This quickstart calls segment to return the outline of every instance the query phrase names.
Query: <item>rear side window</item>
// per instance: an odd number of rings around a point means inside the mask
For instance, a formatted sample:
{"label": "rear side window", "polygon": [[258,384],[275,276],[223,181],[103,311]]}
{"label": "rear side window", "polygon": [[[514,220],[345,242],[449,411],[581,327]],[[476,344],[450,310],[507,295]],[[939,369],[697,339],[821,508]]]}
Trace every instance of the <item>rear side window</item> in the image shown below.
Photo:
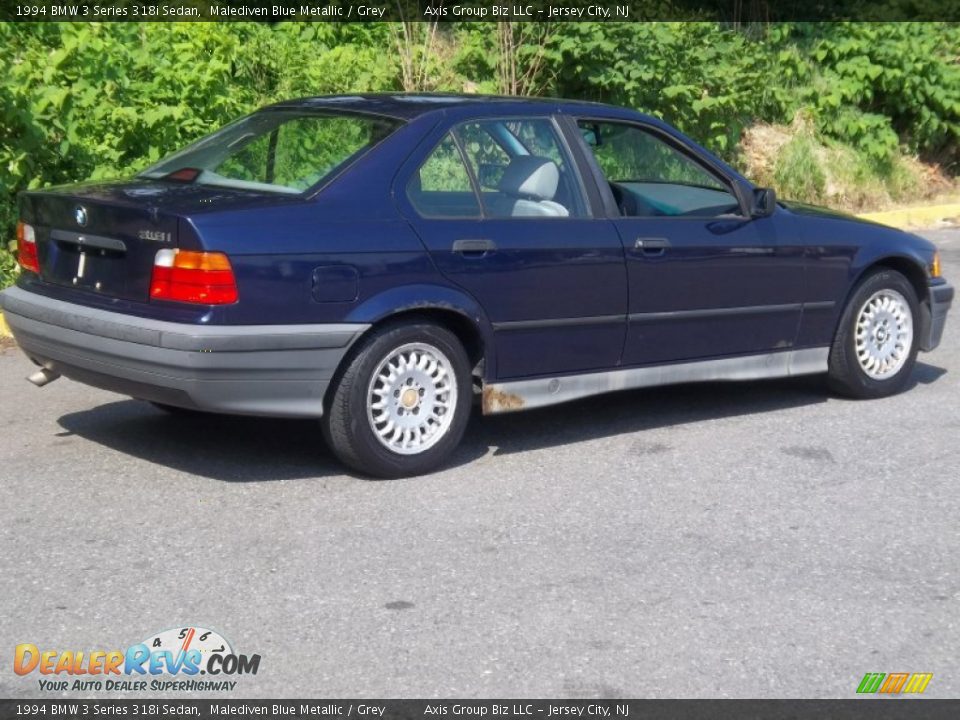
{"label": "rear side window", "polygon": [[409,199],[420,215],[427,217],[480,217],[481,213],[479,204],[461,154],[452,135],[448,134],[437,146],[409,182],[407,190]]}
{"label": "rear side window", "polygon": [[460,125],[455,131],[462,145],[470,167],[478,181],[485,213],[491,217],[534,217],[544,219],[552,218],[585,217],[586,205],[579,182],[552,122],[547,118],[519,118],[476,121]]}
{"label": "rear side window", "polygon": [[257,113],[232,124],[149,168],[141,176],[161,179],[173,173],[188,169],[199,171],[191,181],[198,184],[293,194],[299,194],[335,175],[395,130],[401,123],[391,119],[357,115],[273,110]]}
{"label": "rear side window", "polygon": [[548,118],[496,119],[463,123],[445,136],[411,180],[407,188],[408,196],[419,214],[425,217],[479,217],[482,213],[485,217],[558,219],[587,216],[586,204],[577,175],[552,123]]}

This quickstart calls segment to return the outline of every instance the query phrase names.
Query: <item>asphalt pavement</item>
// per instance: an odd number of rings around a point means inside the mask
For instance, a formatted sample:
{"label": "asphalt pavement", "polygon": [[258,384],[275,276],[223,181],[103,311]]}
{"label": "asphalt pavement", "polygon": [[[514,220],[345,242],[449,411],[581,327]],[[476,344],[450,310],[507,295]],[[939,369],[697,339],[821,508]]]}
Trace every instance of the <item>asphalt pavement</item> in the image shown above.
{"label": "asphalt pavement", "polygon": [[[960,383],[960,308],[955,307],[939,350],[921,356],[908,392],[886,400],[859,402],[831,397],[817,377],[746,384],[707,384],[629,392],[526,413],[473,419],[452,467],[430,476],[400,481],[370,481],[346,474],[326,449],[316,423],[217,417],[174,418],[140,402],[63,380],[39,390],[23,380],[33,366],[14,349],[0,350],[0,697],[39,697],[38,674],[16,676],[11,660],[19,642],[62,651],[123,649],[164,629],[191,626],[216,629],[241,653],[262,656],[257,675],[236,676],[236,697],[851,697],[865,672],[933,672],[926,697],[960,697]],[[926,233],[942,246],[945,274],[960,281],[960,229]],[[123,693],[67,692],[67,696],[123,697]]]}

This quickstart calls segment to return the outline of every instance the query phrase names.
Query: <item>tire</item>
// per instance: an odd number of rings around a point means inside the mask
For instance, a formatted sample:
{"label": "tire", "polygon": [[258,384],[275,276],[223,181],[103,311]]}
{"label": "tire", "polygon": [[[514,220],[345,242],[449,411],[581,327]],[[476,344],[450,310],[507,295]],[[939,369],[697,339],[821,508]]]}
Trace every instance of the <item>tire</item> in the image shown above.
{"label": "tire", "polygon": [[331,390],[322,426],[328,445],[343,463],[364,474],[381,478],[409,477],[426,473],[438,468],[458,445],[468,422],[472,399],[471,369],[466,352],[457,337],[443,327],[424,321],[384,326],[364,338],[353,348]]}
{"label": "tire", "polygon": [[918,353],[919,304],[914,286],[901,274],[891,269],[879,268],[868,274],[859,282],[845,308],[829,355],[828,370],[828,383],[833,392],[856,399],[871,399],[889,396],[902,391],[908,382]]}

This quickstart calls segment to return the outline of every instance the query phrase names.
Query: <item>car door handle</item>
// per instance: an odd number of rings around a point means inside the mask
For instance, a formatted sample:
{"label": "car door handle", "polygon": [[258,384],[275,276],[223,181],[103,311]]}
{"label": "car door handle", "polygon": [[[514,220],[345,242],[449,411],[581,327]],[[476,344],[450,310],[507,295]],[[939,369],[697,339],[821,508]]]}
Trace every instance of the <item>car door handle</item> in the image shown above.
{"label": "car door handle", "polygon": [[646,254],[658,254],[662,253],[672,245],[667,238],[659,237],[638,237],[635,242],[634,248],[641,251]]}
{"label": "car door handle", "polygon": [[488,239],[461,239],[454,242],[452,248],[453,252],[461,254],[467,257],[481,257],[496,250],[496,243]]}

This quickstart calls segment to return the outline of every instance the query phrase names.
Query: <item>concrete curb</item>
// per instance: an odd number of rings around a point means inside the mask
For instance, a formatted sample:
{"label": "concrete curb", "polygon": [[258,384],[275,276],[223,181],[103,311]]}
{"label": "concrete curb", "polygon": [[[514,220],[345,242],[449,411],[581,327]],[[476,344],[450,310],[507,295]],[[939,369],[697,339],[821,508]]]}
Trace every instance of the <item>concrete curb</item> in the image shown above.
{"label": "concrete curb", "polygon": [[930,227],[941,222],[953,220],[960,220],[960,203],[951,203],[928,206],[922,206],[903,208],[888,211],[859,214],[861,218],[899,228],[917,228]]}

